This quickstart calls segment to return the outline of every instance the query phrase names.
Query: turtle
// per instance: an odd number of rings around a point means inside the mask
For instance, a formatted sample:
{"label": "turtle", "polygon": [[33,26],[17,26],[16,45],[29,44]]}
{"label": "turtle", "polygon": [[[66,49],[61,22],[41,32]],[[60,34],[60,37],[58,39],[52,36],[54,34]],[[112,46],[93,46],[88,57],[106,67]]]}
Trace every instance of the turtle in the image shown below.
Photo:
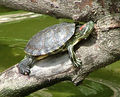
{"label": "turtle", "polygon": [[23,60],[21,60],[18,64],[18,68],[20,73],[24,75],[28,75],[30,74],[30,70],[31,66],[33,66],[34,63],[47,57],[51,55],[66,51],[68,51],[68,54],[71,61],[74,67],[80,67],[82,64],[81,60],[78,58],[76,56],[74,49],[74,47],[80,40],[85,39],[87,38],[92,31],[94,27],[94,23],[93,21],[89,21],[81,26],[79,23],[71,23],[63,22],[65,23],[56,24],[50,27],[48,27],[43,30],[39,32],[30,39],[27,44],[24,51],[25,51],[26,54]]}

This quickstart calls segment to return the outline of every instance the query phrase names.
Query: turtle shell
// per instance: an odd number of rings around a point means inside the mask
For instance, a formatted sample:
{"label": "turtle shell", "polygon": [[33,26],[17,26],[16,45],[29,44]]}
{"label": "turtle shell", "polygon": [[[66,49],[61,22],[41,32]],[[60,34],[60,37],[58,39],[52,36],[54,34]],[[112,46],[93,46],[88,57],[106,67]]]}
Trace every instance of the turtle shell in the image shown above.
{"label": "turtle shell", "polygon": [[73,35],[75,31],[75,24],[73,23],[60,23],[62,24],[57,24],[47,28],[41,31],[32,37],[29,41],[25,49],[25,52],[30,55],[34,56],[38,56],[47,54],[53,52],[57,50],[65,44]]}

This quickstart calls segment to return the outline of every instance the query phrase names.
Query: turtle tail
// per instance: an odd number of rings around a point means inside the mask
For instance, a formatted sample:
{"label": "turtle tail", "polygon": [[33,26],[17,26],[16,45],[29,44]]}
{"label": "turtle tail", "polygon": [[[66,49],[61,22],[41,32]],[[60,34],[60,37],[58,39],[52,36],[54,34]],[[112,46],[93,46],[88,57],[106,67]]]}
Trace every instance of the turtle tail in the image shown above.
{"label": "turtle tail", "polygon": [[30,69],[32,65],[34,62],[34,58],[33,58],[29,56],[25,56],[23,60],[22,59],[18,65],[19,72],[24,75],[29,75],[30,73]]}

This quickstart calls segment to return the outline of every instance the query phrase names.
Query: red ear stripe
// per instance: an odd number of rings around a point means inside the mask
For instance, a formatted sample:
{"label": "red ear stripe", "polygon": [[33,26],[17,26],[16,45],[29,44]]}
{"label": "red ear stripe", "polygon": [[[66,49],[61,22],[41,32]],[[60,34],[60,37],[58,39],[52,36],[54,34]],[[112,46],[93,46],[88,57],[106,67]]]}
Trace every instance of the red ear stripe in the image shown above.
{"label": "red ear stripe", "polygon": [[85,24],[79,28],[81,30],[87,25]]}

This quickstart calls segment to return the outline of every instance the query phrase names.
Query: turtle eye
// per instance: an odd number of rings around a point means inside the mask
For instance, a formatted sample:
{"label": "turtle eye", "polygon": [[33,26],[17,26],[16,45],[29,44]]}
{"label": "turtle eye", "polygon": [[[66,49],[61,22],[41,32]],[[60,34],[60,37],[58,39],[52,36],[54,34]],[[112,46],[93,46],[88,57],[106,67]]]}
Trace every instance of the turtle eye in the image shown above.
{"label": "turtle eye", "polygon": [[79,28],[79,32],[81,33],[78,34],[82,35],[86,34],[86,26],[84,24],[83,26]]}
{"label": "turtle eye", "polygon": [[80,32],[85,26],[86,28],[86,24],[85,24],[79,28]]}

